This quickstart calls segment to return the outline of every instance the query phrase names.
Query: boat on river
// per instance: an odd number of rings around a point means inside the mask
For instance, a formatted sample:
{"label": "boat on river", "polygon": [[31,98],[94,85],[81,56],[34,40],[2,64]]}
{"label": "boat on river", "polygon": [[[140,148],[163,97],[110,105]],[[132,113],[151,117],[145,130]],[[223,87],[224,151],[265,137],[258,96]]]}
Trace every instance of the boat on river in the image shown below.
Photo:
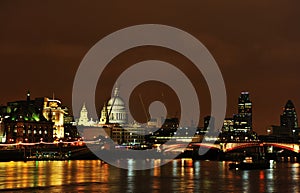
{"label": "boat on river", "polygon": [[256,170],[269,169],[273,168],[273,162],[272,160],[268,160],[262,159],[253,161],[252,157],[246,157],[243,161],[234,163],[230,163],[229,165],[229,169],[234,170]]}

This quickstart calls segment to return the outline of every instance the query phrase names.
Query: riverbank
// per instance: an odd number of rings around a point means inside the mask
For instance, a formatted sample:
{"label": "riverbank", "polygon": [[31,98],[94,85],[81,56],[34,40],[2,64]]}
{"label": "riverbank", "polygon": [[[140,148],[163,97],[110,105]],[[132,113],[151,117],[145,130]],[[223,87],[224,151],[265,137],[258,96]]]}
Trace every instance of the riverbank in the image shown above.
{"label": "riverbank", "polygon": [[[86,146],[69,146],[65,147],[57,146],[50,146],[43,147],[39,146],[39,147],[8,149],[4,149],[0,150],[0,162],[17,161],[35,161],[44,160],[48,161],[63,160],[98,160],[102,157],[108,157],[114,160],[123,159],[128,159],[135,158],[134,152],[130,151],[127,149],[120,149],[112,151],[108,150],[95,149],[91,150]],[[208,152],[203,155],[199,155],[197,149],[184,151],[178,154],[178,152],[167,152],[163,153],[149,150],[135,150],[138,151],[142,151],[143,155],[139,158],[144,159],[171,159],[190,158],[194,160],[203,160],[226,161],[241,161],[245,157],[245,153],[237,152],[225,153],[219,150],[210,149]],[[282,154],[278,155],[272,154],[264,154],[265,159],[272,160],[279,162],[300,162],[300,155],[296,155]],[[255,154],[247,154],[247,156],[258,156]]]}

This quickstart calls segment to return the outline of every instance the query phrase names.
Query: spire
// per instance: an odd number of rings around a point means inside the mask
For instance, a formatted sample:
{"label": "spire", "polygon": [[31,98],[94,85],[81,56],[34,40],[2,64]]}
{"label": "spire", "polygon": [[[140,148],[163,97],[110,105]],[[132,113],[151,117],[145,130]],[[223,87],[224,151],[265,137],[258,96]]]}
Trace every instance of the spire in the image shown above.
{"label": "spire", "polygon": [[114,90],[114,97],[120,96],[119,95],[119,89],[117,85]]}
{"label": "spire", "polygon": [[295,108],[293,102],[290,100],[288,100],[285,106],[286,109],[291,109]]}
{"label": "spire", "polygon": [[82,111],[86,111],[87,109],[86,108],[85,101],[83,104]]}
{"label": "spire", "polygon": [[[88,110],[87,110],[85,102],[84,102],[80,112],[80,116],[82,116],[83,114],[87,114],[88,112]],[[86,115],[84,115],[84,116],[85,116]]]}

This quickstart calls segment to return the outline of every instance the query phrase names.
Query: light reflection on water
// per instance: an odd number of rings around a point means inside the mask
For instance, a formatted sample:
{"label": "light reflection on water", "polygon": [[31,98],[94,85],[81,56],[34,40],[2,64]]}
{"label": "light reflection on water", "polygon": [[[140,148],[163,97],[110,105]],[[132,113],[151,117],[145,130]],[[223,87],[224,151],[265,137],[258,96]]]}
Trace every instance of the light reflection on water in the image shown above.
{"label": "light reflection on water", "polygon": [[[283,163],[277,164],[277,169],[264,170],[242,171],[237,170],[231,171],[228,168],[228,162],[198,161],[194,161],[190,159],[180,159],[172,161],[166,165],[149,170],[144,170],[136,171],[129,168],[128,170],[120,169],[95,160],[87,161],[50,161],[28,162],[4,162],[0,163],[0,190],[5,190],[9,192],[14,192],[18,191],[27,192],[73,192],[84,191],[107,192],[299,192],[300,166],[298,163]],[[133,166],[136,162],[133,160],[127,160],[129,165]],[[159,163],[159,160],[151,160],[155,163]]]}

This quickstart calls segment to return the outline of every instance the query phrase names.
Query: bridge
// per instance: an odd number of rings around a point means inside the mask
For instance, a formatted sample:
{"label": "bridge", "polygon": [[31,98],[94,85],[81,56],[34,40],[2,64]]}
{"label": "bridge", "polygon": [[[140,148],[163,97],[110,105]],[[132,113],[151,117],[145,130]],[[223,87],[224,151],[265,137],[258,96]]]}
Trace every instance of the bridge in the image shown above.
{"label": "bridge", "polygon": [[[225,143],[227,142],[219,143],[220,144],[207,143],[193,142],[188,145],[186,144],[188,143],[180,143],[170,144],[168,145],[164,144],[159,148],[162,150],[166,152],[183,152],[188,149],[203,148],[205,148],[213,150],[220,150],[224,152],[224,153],[228,152],[228,153],[249,148],[275,148],[292,152],[300,154],[300,144],[298,143],[288,143],[268,142],[255,141],[253,142],[231,142]],[[63,146],[82,146],[83,142],[81,141],[72,141],[74,142],[44,143],[46,142],[32,143],[24,143],[4,144],[0,144],[0,148],[6,148],[10,146],[15,146],[16,148],[20,146],[31,146],[31,147],[43,145],[56,146],[60,144]],[[99,141],[85,141],[84,143],[99,143]]]}
{"label": "bridge", "polygon": [[285,150],[291,151],[296,153],[300,153],[300,144],[290,143],[283,143],[265,142],[249,142],[247,143],[220,143],[220,149],[224,151],[222,152],[228,152],[240,149],[242,149],[254,147],[272,147],[279,148]]}
{"label": "bridge", "polygon": [[206,143],[204,143],[195,142],[190,144],[190,145],[186,147],[186,144],[176,144],[168,145],[163,147],[164,151],[179,151],[183,152],[185,149],[190,148],[200,148],[198,147],[206,148],[210,149],[221,150],[224,152],[231,152],[237,150],[243,150],[241,149],[260,147],[260,148],[265,147],[270,147],[291,151],[296,153],[300,153],[300,144],[292,143],[284,143],[264,142],[239,142],[241,143],[236,142],[222,143],[218,144]]}

